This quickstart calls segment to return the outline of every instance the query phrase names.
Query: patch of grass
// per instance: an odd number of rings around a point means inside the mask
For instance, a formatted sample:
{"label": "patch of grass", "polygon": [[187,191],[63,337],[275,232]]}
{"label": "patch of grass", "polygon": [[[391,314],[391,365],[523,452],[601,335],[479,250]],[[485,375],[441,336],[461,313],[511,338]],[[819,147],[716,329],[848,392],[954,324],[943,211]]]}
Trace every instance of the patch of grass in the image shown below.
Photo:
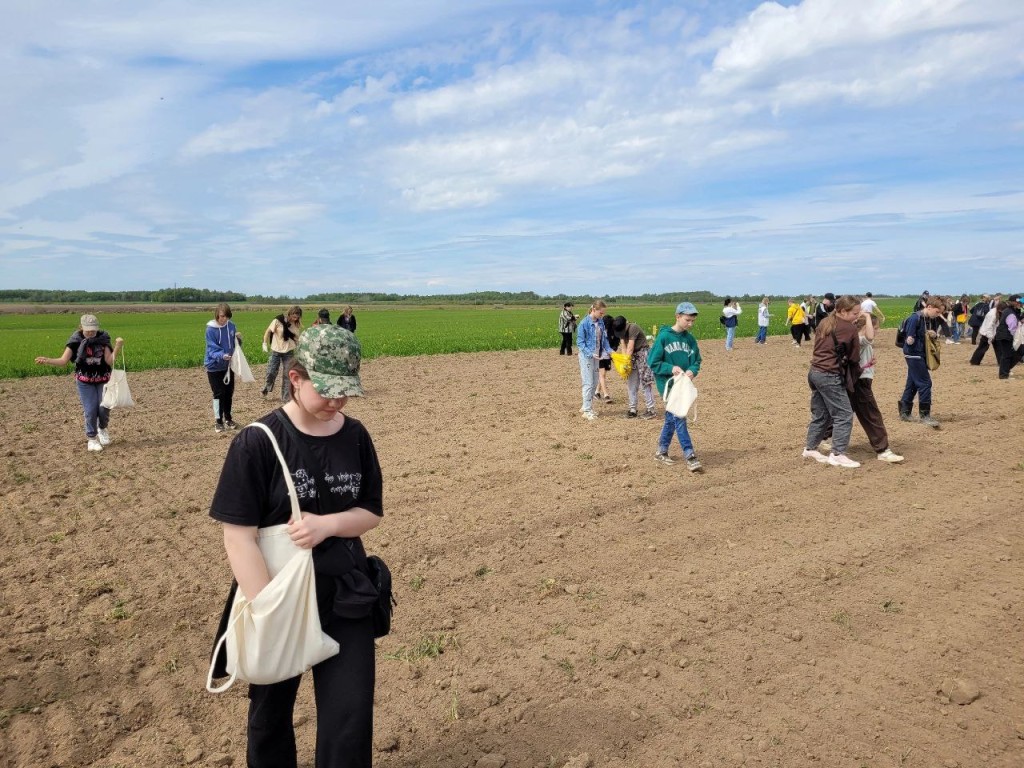
{"label": "patch of grass", "polygon": [[410,648],[403,646],[395,651],[383,654],[384,658],[414,663],[422,660],[435,658],[443,654],[446,650],[459,648],[458,641],[454,635],[446,633],[424,635],[418,643]]}
{"label": "patch of grass", "polygon": [[885,600],[881,605],[882,611],[889,613],[902,613],[902,608],[896,601],[892,600]]}
{"label": "patch of grass", "polygon": [[557,662],[557,667],[571,679],[575,678],[575,665],[568,659],[562,659]]}
{"label": "patch of grass", "polygon": [[173,674],[178,672],[178,662],[176,658],[171,658],[165,663],[164,668],[168,673]]}
{"label": "patch of grass", "polygon": [[16,485],[22,485],[31,481],[31,476],[18,469],[13,469],[11,475],[12,482]]}
{"label": "patch of grass", "polygon": [[539,590],[542,596],[547,596],[552,594],[556,591],[558,584],[557,580],[553,578],[543,578],[539,585]]}
{"label": "patch of grass", "polygon": [[552,626],[550,630],[550,634],[557,636],[562,636],[566,635],[568,627],[568,623],[560,623]]}
{"label": "patch of grass", "polygon": [[58,544],[62,542],[66,537],[66,533],[62,532],[57,532],[50,534],[46,537],[49,542],[54,544]]}
{"label": "patch of grass", "polygon": [[474,570],[474,576],[481,579],[488,575],[492,571],[487,565],[483,565]]}
{"label": "patch of grass", "polygon": [[28,434],[32,434],[38,431],[38,425],[34,423],[26,423],[22,425],[22,429],[23,433]]}
{"label": "patch of grass", "polygon": [[130,619],[132,614],[131,614],[126,607],[126,601],[119,599],[115,601],[114,607],[107,613],[107,618],[113,621],[120,621]]}
{"label": "patch of grass", "polygon": [[410,588],[414,591],[419,591],[423,586],[426,580],[424,576],[420,575],[414,575],[410,581]]}
{"label": "patch of grass", "polygon": [[458,691],[453,689],[451,701],[448,706],[446,712],[447,719],[451,722],[458,721],[461,717],[459,705]]}
{"label": "patch of grass", "polygon": [[844,610],[839,610],[832,615],[831,620],[834,623],[847,629],[852,628],[851,616]]}
{"label": "patch of grass", "polygon": [[20,714],[28,714],[38,707],[42,706],[43,702],[33,704],[27,704],[17,705],[13,707],[0,709],[0,728],[5,728],[13,717]]}
{"label": "patch of grass", "polygon": [[592,454],[588,453],[581,453],[577,455],[580,460],[591,460],[594,458]]}

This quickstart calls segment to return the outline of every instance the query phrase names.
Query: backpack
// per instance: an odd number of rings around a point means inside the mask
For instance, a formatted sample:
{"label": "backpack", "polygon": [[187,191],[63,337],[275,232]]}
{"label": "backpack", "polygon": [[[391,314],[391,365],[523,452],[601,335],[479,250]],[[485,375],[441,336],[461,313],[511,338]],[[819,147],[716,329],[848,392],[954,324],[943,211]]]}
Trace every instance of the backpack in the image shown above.
{"label": "backpack", "polygon": [[905,345],[907,334],[907,326],[908,322],[913,315],[912,314],[903,320],[898,328],[896,333],[895,346],[901,348]]}
{"label": "backpack", "polygon": [[720,315],[719,321],[722,326],[726,325],[727,321],[726,317],[724,315]]}

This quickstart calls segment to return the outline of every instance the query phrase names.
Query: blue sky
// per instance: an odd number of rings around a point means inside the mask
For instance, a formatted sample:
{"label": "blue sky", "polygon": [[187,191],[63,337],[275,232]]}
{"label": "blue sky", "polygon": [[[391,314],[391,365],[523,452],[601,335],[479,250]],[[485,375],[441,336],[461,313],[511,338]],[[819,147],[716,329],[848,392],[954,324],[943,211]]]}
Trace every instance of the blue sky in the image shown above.
{"label": "blue sky", "polygon": [[369,5],[321,0],[168,2],[38,0],[8,14],[0,39],[8,75],[0,86],[6,138],[0,145],[0,288],[153,289],[175,285],[297,297],[323,291],[379,291],[426,294],[494,290],[606,295],[698,289],[727,293],[1024,291],[1024,4],[1002,0],[815,0],[786,4],[732,1],[568,2],[557,0],[381,0]]}

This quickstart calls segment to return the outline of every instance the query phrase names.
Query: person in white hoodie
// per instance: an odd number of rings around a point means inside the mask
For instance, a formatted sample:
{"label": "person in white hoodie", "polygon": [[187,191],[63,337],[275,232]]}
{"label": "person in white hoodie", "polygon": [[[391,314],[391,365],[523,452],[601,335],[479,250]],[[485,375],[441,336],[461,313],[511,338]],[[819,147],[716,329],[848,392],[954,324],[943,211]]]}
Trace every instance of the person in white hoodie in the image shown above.
{"label": "person in white hoodie", "polygon": [[221,433],[228,429],[238,429],[232,417],[232,402],[234,387],[234,375],[230,368],[230,362],[237,344],[242,343],[242,338],[231,319],[232,313],[228,303],[219,303],[214,310],[214,319],[207,323],[205,334],[206,349],[204,362],[213,396],[213,410],[215,418],[215,432]]}
{"label": "person in white hoodie", "polygon": [[725,349],[732,352],[738,320],[738,316],[743,312],[738,303],[728,297],[724,300],[722,312],[723,324],[726,328],[726,336]]}
{"label": "person in white hoodie", "polygon": [[755,344],[765,345],[770,318],[769,306],[770,300],[768,297],[764,297],[758,307],[758,331]]}
{"label": "person in white hoodie", "polygon": [[998,301],[990,308],[976,334],[980,339],[975,350],[970,359],[970,364],[976,366],[980,365],[995,335],[1000,314],[1006,305],[1005,302]]}

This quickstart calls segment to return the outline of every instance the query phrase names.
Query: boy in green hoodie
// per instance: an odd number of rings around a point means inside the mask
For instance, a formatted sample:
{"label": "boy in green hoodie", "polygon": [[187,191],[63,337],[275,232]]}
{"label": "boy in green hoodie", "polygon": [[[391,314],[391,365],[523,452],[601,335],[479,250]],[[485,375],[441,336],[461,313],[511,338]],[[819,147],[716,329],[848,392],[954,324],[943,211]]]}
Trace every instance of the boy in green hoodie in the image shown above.
{"label": "boy in green hoodie", "polygon": [[[648,355],[648,363],[654,374],[659,392],[666,394],[666,386],[678,373],[693,379],[699,373],[701,362],[697,341],[690,331],[699,311],[691,302],[681,302],[676,308],[676,321],[674,325],[661,327]],[[667,455],[674,432],[678,437],[689,472],[702,471],[702,466],[695,454],[685,418],[679,418],[666,411],[664,425],[660,436],[655,460],[670,466],[675,461]]]}

